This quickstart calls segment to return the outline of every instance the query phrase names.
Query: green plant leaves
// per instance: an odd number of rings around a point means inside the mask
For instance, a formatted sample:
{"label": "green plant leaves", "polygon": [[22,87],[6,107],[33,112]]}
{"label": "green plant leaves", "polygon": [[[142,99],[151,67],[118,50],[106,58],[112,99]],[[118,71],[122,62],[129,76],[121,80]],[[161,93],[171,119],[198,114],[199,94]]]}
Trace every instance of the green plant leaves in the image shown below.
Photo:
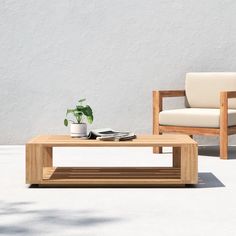
{"label": "green plant leaves", "polygon": [[81,123],[83,115],[82,113],[74,113],[74,115],[78,123]]}
{"label": "green plant leaves", "polygon": [[91,124],[93,121],[93,113],[91,107],[88,105],[84,106],[78,105],[80,106],[76,106],[76,111],[74,113],[82,115],[85,115],[86,116],[89,123]]}
{"label": "green plant leaves", "polygon": [[[69,114],[72,114],[75,118],[78,123],[81,123],[84,115],[85,116],[86,116],[88,122],[90,125],[93,121],[93,113],[91,107],[88,105],[85,106],[81,104],[87,99],[81,99],[77,101],[79,102],[79,104],[78,106],[77,104],[75,109],[67,109],[66,116]],[[68,121],[66,118],[64,121],[64,125],[67,126],[68,126]]]}
{"label": "green plant leaves", "polygon": [[87,118],[88,123],[91,124],[93,121],[93,113],[91,107],[88,105],[87,104],[84,108],[83,112]]}
{"label": "green plant leaves", "polygon": [[80,111],[82,111],[84,108],[85,107],[81,105],[77,105],[75,110]]}
{"label": "green plant leaves", "polygon": [[87,100],[85,99],[81,99],[77,101],[80,103],[81,103]]}
{"label": "green plant leaves", "polygon": [[64,125],[67,126],[68,126],[68,120],[66,119],[64,119]]}
{"label": "green plant leaves", "polygon": [[93,113],[91,107],[87,105],[83,108],[83,113],[87,116],[92,116]]}
{"label": "green plant leaves", "polygon": [[90,125],[93,121],[93,116],[87,116],[87,120]]}

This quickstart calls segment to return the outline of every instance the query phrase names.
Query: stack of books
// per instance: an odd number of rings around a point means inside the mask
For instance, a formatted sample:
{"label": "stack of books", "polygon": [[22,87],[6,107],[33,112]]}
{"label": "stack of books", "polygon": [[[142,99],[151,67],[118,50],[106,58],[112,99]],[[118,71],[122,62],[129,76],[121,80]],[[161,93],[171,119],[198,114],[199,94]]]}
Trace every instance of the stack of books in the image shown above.
{"label": "stack of books", "polygon": [[115,131],[109,128],[106,128],[102,129],[97,129],[90,131],[90,133],[88,135],[88,139],[95,139],[103,141],[122,141],[131,140],[136,138],[136,135],[132,132],[125,132]]}

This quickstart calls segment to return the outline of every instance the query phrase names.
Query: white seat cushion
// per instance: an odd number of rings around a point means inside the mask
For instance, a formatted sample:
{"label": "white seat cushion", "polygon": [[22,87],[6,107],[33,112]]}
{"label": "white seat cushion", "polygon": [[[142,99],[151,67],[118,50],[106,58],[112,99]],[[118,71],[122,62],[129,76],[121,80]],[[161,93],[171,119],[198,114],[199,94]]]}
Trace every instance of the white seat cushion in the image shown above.
{"label": "white seat cushion", "polygon": [[[159,124],[162,125],[177,126],[198,127],[203,127],[216,128],[220,126],[220,109],[195,108],[186,108],[184,109],[166,110],[159,113]],[[228,126],[231,126],[236,125],[236,109],[229,109],[228,112]]]}

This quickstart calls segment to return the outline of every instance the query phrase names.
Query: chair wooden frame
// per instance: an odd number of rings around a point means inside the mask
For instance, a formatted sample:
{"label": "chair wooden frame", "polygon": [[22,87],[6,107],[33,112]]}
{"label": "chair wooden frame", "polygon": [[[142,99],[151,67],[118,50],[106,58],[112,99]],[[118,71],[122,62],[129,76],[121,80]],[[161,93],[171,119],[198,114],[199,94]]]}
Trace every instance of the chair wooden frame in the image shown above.
{"label": "chair wooden frame", "polygon": [[[160,134],[164,133],[173,132],[182,133],[190,135],[197,135],[220,136],[220,159],[228,159],[228,136],[231,135],[236,134],[236,126],[228,126],[228,100],[232,98],[236,98],[236,91],[224,91],[220,92],[220,128],[189,127],[181,126],[175,126],[159,125],[159,114],[163,109],[163,99],[166,97],[186,97],[185,90],[154,90],[153,93],[153,134]],[[162,153],[162,147],[153,147],[153,153]]]}

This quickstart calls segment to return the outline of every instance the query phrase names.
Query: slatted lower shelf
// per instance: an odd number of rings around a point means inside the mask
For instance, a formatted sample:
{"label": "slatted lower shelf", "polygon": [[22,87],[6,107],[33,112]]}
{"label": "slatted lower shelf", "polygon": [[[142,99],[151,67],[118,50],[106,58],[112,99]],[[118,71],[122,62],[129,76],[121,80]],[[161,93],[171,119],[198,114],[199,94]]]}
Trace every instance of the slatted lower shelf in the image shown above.
{"label": "slatted lower shelf", "polygon": [[181,184],[181,175],[180,168],[166,167],[45,167],[43,170],[43,179],[42,184],[80,184],[105,184],[103,185],[110,184],[163,184]]}

